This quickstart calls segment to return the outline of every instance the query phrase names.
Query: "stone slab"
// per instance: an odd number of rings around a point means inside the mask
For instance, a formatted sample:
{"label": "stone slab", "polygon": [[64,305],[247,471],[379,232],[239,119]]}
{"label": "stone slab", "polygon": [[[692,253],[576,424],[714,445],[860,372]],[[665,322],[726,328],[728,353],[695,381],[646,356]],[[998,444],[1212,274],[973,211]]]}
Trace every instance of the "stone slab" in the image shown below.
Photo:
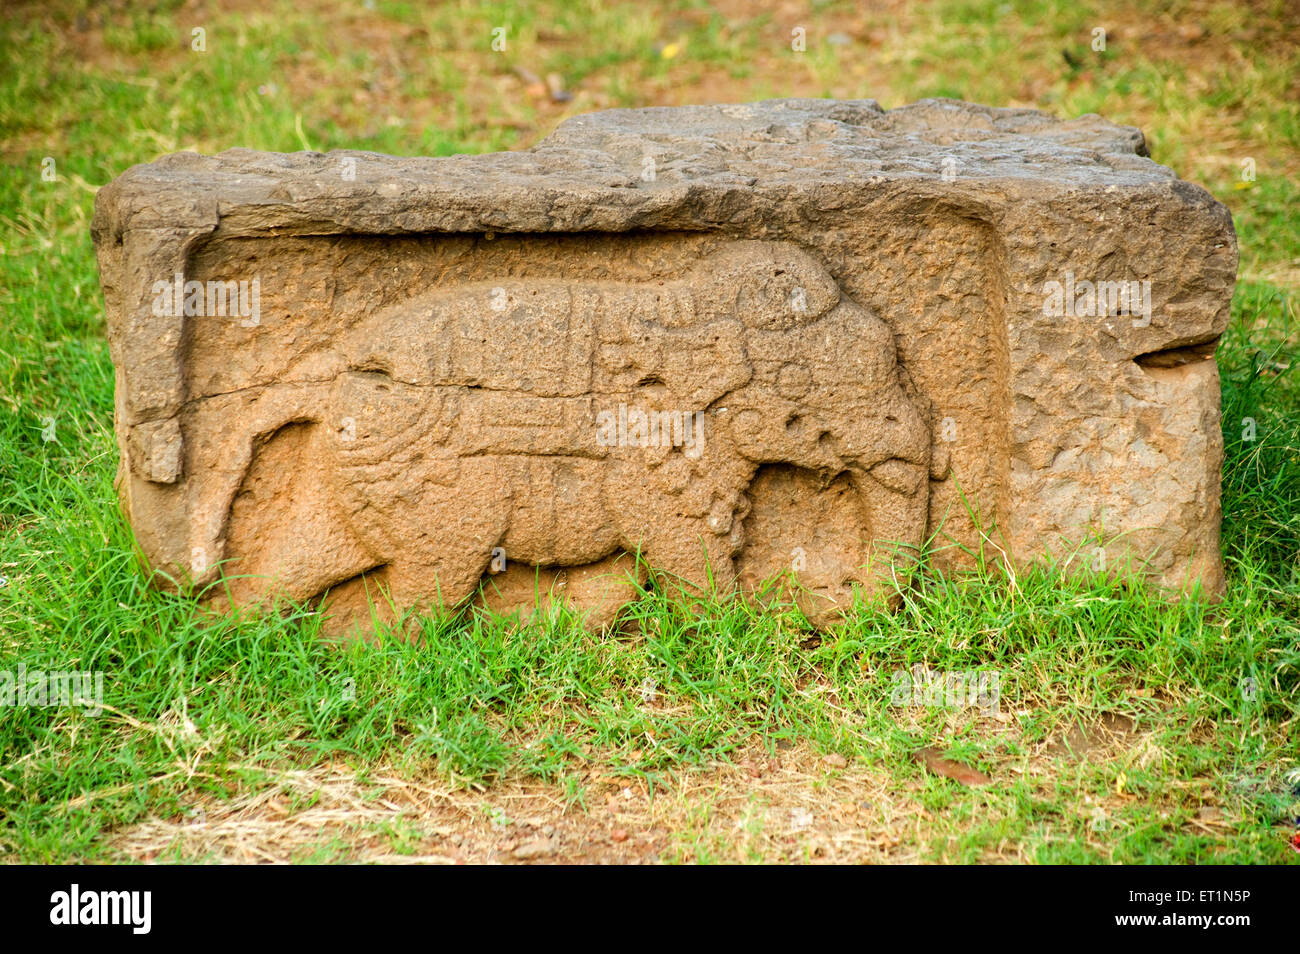
{"label": "stone slab", "polygon": [[887,111],[870,101],[781,100],[745,105],[607,111],[571,119],[527,152],[403,159],[362,152],[177,154],[131,169],[99,192],[93,226],[116,374],[121,500],[148,564],[176,585],[211,585],[215,600],[328,599],[338,626],[368,618],[367,601],[381,593],[397,611],[476,598],[497,608],[528,606],[563,589],[594,625],[610,621],[647,568],[684,588],[739,585],[753,596],[782,573],[813,620],[827,623],[858,589],[889,592],[924,543],[941,569],[960,569],[982,556],[1021,565],[1044,557],[1142,573],[1163,589],[1221,591],[1219,384],[1212,351],[1226,324],[1238,257],[1230,214],[1205,191],[1149,160],[1141,132],[1090,116],[1062,122],[1039,112],[933,100]]}

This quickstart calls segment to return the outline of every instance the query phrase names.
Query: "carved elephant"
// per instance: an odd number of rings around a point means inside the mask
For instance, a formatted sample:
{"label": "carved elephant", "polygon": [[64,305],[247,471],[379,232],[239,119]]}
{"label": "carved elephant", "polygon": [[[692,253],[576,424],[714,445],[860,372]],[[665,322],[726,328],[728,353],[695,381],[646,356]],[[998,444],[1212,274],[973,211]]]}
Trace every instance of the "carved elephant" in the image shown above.
{"label": "carved elephant", "polygon": [[[435,290],[374,314],[347,331],[305,382],[266,388],[249,423],[246,449],[227,462],[229,479],[203,508],[213,549],[226,559],[227,593],[238,603],[277,593],[301,600],[370,580],[397,609],[459,604],[476,592],[496,553],[524,567],[585,567],[637,553],[668,583],[692,591],[755,586],[761,577],[793,568],[823,532],[838,534],[847,554],[830,560],[812,587],[838,608],[854,583],[874,592],[888,572],[922,542],[926,524],[932,434],[925,412],[905,386],[888,326],[843,295],[825,269],[805,252],[784,243],[734,242],[719,247],[676,281],[579,283],[557,278],[514,278]],[[834,527],[807,525],[830,491],[844,502],[823,515]],[[628,418],[661,424],[650,436],[622,424]],[[822,622],[827,606],[808,604],[810,614]]]}

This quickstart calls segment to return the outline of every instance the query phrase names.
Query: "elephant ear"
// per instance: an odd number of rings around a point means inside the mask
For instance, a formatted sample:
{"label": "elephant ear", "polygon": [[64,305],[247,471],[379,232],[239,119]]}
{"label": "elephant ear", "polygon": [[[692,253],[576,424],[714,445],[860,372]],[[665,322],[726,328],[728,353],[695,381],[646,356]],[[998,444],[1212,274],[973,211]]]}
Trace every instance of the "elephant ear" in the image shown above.
{"label": "elephant ear", "polygon": [[697,266],[696,284],[700,305],[705,314],[736,315],[749,328],[782,331],[814,321],[832,310],[840,302],[840,290],[834,279],[812,255],[789,243],[745,241],[730,244]]}

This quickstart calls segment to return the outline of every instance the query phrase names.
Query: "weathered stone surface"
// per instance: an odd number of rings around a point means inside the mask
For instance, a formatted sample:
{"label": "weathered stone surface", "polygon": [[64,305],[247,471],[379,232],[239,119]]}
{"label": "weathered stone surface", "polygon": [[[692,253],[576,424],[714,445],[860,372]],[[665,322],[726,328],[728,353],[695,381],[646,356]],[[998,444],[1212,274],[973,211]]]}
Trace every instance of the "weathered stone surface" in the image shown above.
{"label": "weathered stone surface", "polygon": [[149,564],[176,582],[213,584],[214,600],[326,599],[337,629],[379,612],[475,599],[501,610],[564,595],[595,625],[610,621],[650,566],[668,585],[761,588],[774,575],[792,574],[804,610],[824,622],[859,588],[879,593],[930,538],[941,567],[968,565],[974,552],[1020,564],[1046,555],[1141,569],[1163,587],[1219,589],[1219,389],[1212,347],[1225,327],[1237,260],[1231,217],[1207,193],[1147,159],[1140,132],[1090,117],[1064,123],[1035,112],[931,100],[886,112],[870,101],[785,100],[749,105],[603,112],[571,120],[529,152],[427,160],[360,153],[175,155],[130,170],[98,194],[94,230],[116,367],[121,500]]}

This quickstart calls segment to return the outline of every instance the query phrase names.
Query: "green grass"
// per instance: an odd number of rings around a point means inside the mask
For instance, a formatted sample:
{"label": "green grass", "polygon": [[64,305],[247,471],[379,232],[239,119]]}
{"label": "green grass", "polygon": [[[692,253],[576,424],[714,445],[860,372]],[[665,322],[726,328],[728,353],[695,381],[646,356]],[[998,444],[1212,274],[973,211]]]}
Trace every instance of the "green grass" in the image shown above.
{"label": "green grass", "polygon": [[[641,105],[711,78],[752,94],[878,95],[889,106],[923,95],[951,95],[1001,104],[1024,97],[1022,74],[1041,73],[1035,101],[1064,116],[1092,110],[1146,127],[1156,159],[1205,184],[1235,211],[1245,274],[1282,275],[1300,256],[1297,192],[1298,105],[1285,94],[1297,57],[1241,40],[1242,67],[1162,61],[1161,48],[1120,32],[1102,59],[1073,70],[1059,54],[1067,41],[1087,52],[1088,29],[1103,16],[1085,3],[1024,3],[1010,19],[993,4],[939,3],[917,14],[884,92],[852,67],[871,52],[811,44],[857,15],[852,4],[819,5],[805,61],[789,50],[789,25],[758,17],[747,32],[697,1],[626,15],[594,3],[436,6],[379,2],[375,21],[390,25],[400,77],[377,52],[282,4],[253,24],[213,17],[206,55],[188,52],[189,16],[176,2],[108,23],[96,58],[83,59],[66,40],[91,4],[57,3],[48,24],[29,11],[0,26],[0,132],[8,168],[0,186],[0,576],[0,669],[103,670],[107,710],[97,718],[74,709],[0,708],[0,855],[27,861],[113,860],[106,834],[145,817],[179,815],[197,792],[227,800],[289,767],[341,761],[362,775],[380,764],[414,775],[432,772],[473,790],[512,777],[547,781],[582,811],[591,772],[666,785],[678,772],[760,745],[807,741],[910,784],[929,815],[915,847],[928,860],[977,861],[1012,843],[1022,858],[1040,862],[1281,862],[1297,801],[1283,775],[1300,761],[1300,420],[1295,285],[1254,278],[1240,283],[1219,357],[1224,393],[1224,549],[1230,582],[1224,602],[1164,604],[1138,588],[1041,569],[1009,582],[993,571],[949,580],[925,571],[894,613],[862,608],[840,632],[813,641],[793,610],[759,615],[732,603],[682,609],[652,591],[626,612],[636,636],[594,638],[560,615],[520,628],[499,620],[424,619],[424,643],[334,649],[318,638],[319,619],[302,609],[272,618],[208,619],[189,600],[146,587],[114,496],[113,377],[88,226],[94,189],[133,164],[178,149],[349,147],[425,155],[519,147],[558,117],[497,80],[518,64],[600,93],[607,105]],[[1006,723],[995,729],[974,714],[890,709],[891,673],[921,662],[936,670],[999,670]],[[1126,714],[1146,733],[1148,758],[1072,762],[1045,774],[1031,750],[1075,721]],[[994,775],[997,784],[976,790],[922,772],[911,756],[923,744]],[[729,860],[735,853],[691,829],[680,833],[670,858]],[[1188,822],[1202,805],[1221,806],[1228,823],[1214,834]],[[1236,189],[1241,150],[1259,161],[1258,181]],[[308,859],[342,860],[347,848],[325,837]],[[512,25],[505,55],[487,49],[495,23]],[[1207,134],[1234,137],[1221,156],[1205,146]],[[378,104],[351,95],[369,82],[383,89]],[[1229,6],[1202,18],[1237,28]],[[56,159],[57,181],[41,181],[43,157]],[[398,825],[389,834],[408,851],[413,835]],[[648,679],[663,704],[642,705]]]}

